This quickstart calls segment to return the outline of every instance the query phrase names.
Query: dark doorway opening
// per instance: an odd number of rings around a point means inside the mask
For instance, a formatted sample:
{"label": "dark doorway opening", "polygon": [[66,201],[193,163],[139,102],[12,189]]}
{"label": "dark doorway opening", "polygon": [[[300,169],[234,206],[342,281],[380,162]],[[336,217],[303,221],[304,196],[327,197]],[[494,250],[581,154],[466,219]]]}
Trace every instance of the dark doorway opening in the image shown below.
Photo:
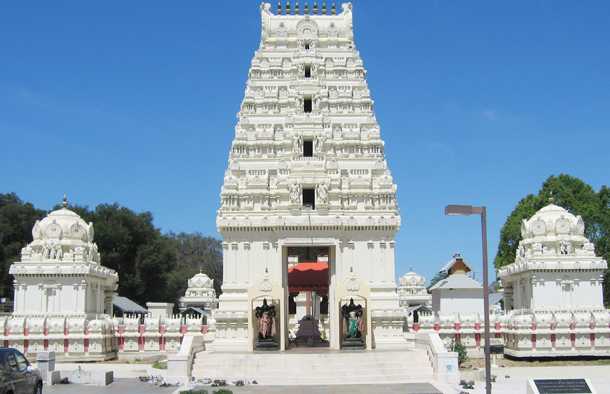
{"label": "dark doorway opening", "polygon": [[315,189],[309,188],[304,188],[302,194],[303,192],[303,207],[312,209],[313,211],[315,208]]}

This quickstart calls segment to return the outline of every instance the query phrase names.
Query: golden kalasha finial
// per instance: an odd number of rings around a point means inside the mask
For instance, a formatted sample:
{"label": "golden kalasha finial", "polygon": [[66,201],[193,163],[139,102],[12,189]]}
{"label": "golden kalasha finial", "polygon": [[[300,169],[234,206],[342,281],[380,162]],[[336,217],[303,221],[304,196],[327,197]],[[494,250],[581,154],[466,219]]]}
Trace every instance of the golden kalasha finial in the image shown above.
{"label": "golden kalasha finial", "polygon": [[63,208],[67,208],[68,206],[68,202],[67,195],[64,193],[62,204]]}

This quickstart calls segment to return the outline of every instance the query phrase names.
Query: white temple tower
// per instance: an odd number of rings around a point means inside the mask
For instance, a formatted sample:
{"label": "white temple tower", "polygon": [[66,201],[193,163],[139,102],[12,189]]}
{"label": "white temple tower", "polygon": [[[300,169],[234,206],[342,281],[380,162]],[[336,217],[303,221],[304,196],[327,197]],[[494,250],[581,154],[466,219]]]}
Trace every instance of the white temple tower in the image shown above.
{"label": "white temple tower", "polygon": [[252,60],[221,192],[221,205],[217,217],[217,227],[223,238],[223,291],[215,317],[217,321],[216,349],[252,349],[255,330],[252,310],[265,298],[276,304],[279,311],[278,327],[281,349],[287,349],[288,305],[290,286],[288,279],[288,256],[328,255],[328,275],[327,292],[331,348],[340,349],[340,306],[352,298],[365,308],[367,328],[366,343],[368,348],[394,347],[406,344],[402,331],[402,313],[399,307],[395,280],[394,237],[400,225],[400,215],[396,202],[396,187],[384,156],[384,145],[373,109],[373,101],[365,79],[366,71],[354,42],[351,3],[342,4],[340,12],[321,15],[315,11],[309,15],[272,13],[270,4],[261,4],[262,31],[260,44]]}

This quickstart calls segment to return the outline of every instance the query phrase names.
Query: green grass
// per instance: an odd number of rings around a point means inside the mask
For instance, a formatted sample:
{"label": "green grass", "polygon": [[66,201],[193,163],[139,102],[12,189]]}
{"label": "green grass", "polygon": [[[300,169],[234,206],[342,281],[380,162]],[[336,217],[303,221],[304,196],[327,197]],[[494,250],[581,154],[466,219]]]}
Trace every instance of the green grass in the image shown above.
{"label": "green grass", "polygon": [[156,361],[152,364],[152,368],[159,369],[167,369],[167,361]]}

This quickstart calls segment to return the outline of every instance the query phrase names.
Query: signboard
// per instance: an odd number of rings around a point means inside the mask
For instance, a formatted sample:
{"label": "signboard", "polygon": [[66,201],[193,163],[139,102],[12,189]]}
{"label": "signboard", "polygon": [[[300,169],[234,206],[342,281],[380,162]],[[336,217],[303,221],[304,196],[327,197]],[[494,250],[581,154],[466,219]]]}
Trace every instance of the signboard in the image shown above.
{"label": "signboard", "polygon": [[491,344],[489,348],[490,348],[490,354],[503,354],[504,350],[504,345],[499,345]]}
{"label": "signboard", "polygon": [[528,383],[529,383],[528,393],[535,394],[596,394],[588,380],[589,379],[530,379]]}

